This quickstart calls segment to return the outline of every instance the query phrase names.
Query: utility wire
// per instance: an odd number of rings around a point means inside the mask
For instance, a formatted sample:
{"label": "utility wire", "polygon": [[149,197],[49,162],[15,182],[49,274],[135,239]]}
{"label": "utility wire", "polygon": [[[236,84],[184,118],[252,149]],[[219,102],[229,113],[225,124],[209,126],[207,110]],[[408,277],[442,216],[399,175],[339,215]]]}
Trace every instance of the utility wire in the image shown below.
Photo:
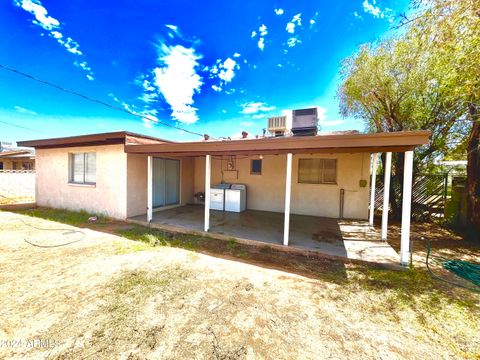
{"label": "utility wire", "polygon": [[20,128],[36,132],[44,133],[42,131],[35,129],[23,126],[8,122],[0,120],[0,123],[2,123],[19,128]]}
{"label": "utility wire", "polygon": [[147,115],[142,115],[137,113],[118,106],[112,105],[108,103],[101,100],[96,99],[73,90],[68,89],[58,85],[23,72],[7,66],[0,64],[0,68],[6,71],[8,71],[27,78],[45,85],[55,88],[59,90],[76,96],[88,101],[96,103],[113,109],[119,111],[156,123],[172,128],[183,131],[190,134],[199,136],[203,137],[206,135],[200,133],[189,130],[178,126],[172,125],[163,121],[153,118]]}

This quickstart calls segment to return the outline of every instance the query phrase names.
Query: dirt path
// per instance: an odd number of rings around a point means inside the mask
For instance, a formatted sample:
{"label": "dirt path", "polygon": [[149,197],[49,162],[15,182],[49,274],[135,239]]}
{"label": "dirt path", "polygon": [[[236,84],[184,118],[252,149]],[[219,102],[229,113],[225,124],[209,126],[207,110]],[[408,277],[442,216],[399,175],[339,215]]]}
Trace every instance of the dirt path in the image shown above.
{"label": "dirt path", "polygon": [[[436,304],[421,291],[414,303],[404,298],[398,289],[379,291],[374,286],[366,287],[354,269],[345,268],[342,277],[359,277],[359,283],[335,281],[335,274],[314,279],[234,261],[226,260],[171,247],[152,247],[116,236],[81,228],[82,233],[35,229],[74,228],[67,225],[0,211],[0,358],[36,359],[40,358],[145,359],[235,359],[240,358],[259,359],[366,359],[445,358],[474,357],[480,350],[478,306],[450,300],[435,293]],[[77,241],[67,246],[52,248],[40,248],[27,244],[24,239],[37,244],[58,244]]]}

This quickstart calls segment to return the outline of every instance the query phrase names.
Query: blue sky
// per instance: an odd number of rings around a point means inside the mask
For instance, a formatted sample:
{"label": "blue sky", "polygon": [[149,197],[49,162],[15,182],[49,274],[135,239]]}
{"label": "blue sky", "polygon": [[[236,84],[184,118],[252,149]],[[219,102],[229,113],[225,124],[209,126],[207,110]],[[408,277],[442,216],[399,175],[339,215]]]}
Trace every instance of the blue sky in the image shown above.
{"label": "blue sky", "polygon": [[335,95],[339,80],[340,61],[355,51],[360,44],[380,38],[389,32],[396,15],[407,10],[408,0],[308,1],[188,1],[184,0],[170,1],[146,0],[131,1],[49,0],[7,0],[0,3],[0,64],[16,69],[135,113],[146,118],[136,117],[74,96],[0,69],[0,140],[10,141],[112,131],[123,129],[175,140],[198,140],[196,136],[163,126],[157,120],[214,137],[239,136],[243,129],[253,135],[262,133],[267,117],[280,114],[281,110],[312,106],[320,107],[320,131],[363,129],[361,121],[340,118]]}

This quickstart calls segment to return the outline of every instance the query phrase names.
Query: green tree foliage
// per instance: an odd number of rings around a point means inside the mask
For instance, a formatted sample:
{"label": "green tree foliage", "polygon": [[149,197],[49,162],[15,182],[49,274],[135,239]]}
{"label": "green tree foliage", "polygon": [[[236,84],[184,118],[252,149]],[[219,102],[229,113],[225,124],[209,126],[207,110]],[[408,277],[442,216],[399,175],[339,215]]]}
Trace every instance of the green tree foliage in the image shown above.
{"label": "green tree foliage", "polygon": [[[478,124],[478,113],[480,77],[480,45],[479,36],[480,2],[476,0],[453,1],[449,0],[423,0],[414,2],[409,16],[404,16],[396,35],[379,42],[361,46],[357,53],[344,60],[341,73],[343,80],[338,90],[341,112],[345,116],[361,119],[365,122],[368,130],[374,132],[388,131],[432,130],[431,143],[416,152],[415,170],[426,169],[434,158],[454,153],[457,157],[462,148],[466,148],[470,155],[478,151],[478,136],[474,132]],[[401,184],[403,176],[403,157],[400,153],[394,160],[393,180]],[[391,197],[394,215],[399,213],[398,200]],[[477,140],[477,149],[472,151],[472,138]],[[480,189],[477,195],[480,199]]]}

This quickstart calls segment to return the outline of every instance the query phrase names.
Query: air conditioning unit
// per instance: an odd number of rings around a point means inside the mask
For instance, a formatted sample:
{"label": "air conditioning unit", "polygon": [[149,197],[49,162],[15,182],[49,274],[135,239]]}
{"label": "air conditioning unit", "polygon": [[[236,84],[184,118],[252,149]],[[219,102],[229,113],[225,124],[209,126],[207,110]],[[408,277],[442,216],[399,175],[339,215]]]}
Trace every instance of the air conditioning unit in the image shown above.
{"label": "air conditioning unit", "polygon": [[283,136],[287,130],[287,117],[285,116],[278,116],[274,117],[270,117],[268,120],[268,130],[272,135],[277,136]]}
{"label": "air conditioning unit", "polygon": [[317,128],[318,122],[318,115],[317,108],[309,108],[303,109],[293,110],[292,126],[291,130],[293,134],[297,136],[302,135],[316,135],[318,130]]}

